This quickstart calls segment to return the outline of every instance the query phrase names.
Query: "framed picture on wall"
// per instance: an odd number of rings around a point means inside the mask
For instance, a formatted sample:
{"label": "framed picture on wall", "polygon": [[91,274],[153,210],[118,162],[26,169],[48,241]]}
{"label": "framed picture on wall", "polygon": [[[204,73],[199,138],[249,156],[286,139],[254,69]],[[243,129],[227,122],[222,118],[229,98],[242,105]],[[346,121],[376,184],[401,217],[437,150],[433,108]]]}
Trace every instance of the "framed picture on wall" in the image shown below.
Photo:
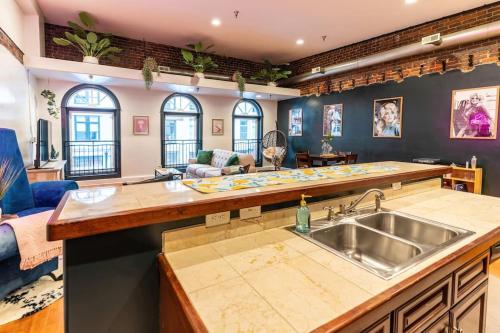
{"label": "framed picture on wall", "polygon": [[402,130],[403,101],[403,97],[391,97],[393,98],[378,99],[374,100],[373,121],[373,137],[388,138],[401,138]]}
{"label": "framed picture on wall", "polygon": [[452,91],[451,121],[450,124],[450,139],[496,139],[497,133],[498,112],[499,98],[499,86],[486,87],[457,90]]}
{"label": "framed picture on wall", "polygon": [[147,116],[133,116],[133,134],[136,135],[149,135],[149,117]]}
{"label": "framed picture on wall", "polygon": [[222,119],[212,119],[212,135],[223,135],[224,133],[224,120]]}
{"label": "framed picture on wall", "polygon": [[343,104],[334,104],[330,105],[325,105],[323,115],[323,136],[328,136],[341,137],[343,128]]}
{"label": "framed picture on wall", "polygon": [[296,108],[298,109],[293,109],[289,110],[289,136],[302,136],[303,128],[303,126],[302,109]]}

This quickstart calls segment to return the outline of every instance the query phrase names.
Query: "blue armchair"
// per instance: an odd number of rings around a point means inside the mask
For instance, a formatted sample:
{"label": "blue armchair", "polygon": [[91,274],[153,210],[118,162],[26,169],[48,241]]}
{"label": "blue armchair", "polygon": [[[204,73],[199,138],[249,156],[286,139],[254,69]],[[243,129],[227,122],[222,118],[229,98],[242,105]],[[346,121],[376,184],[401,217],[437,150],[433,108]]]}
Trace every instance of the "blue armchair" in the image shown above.
{"label": "blue armchair", "polygon": [[[73,181],[54,181],[40,182],[29,184],[14,130],[8,129],[0,128],[0,156],[10,159],[19,167],[23,169],[20,175],[0,202],[3,214],[15,214],[21,217],[53,209],[56,207],[66,191],[70,190],[77,189],[78,185]],[[19,269],[20,257],[14,232],[9,225],[4,224],[0,226],[0,299],[3,299],[10,292],[22,286],[32,282],[58,268],[58,259],[55,258],[32,269],[22,271]]]}

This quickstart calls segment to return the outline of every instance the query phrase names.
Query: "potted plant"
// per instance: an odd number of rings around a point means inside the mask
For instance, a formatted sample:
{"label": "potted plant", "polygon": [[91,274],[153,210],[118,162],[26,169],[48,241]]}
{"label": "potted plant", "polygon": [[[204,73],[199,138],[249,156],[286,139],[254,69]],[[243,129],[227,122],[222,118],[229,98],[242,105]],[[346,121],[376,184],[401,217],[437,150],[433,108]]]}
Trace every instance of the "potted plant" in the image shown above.
{"label": "potted plant", "polygon": [[290,70],[285,70],[278,67],[274,65],[268,60],[264,60],[264,67],[253,76],[250,78],[254,80],[259,80],[266,81],[269,86],[277,86],[276,81],[286,78],[292,73]]}
{"label": "potted plant", "polygon": [[233,81],[237,82],[239,91],[240,91],[240,97],[243,97],[243,94],[245,90],[246,80],[239,71],[237,71],[233,74],[232,79]]}
{"label": "potted plant", "polygon": [[87,12],[83,11],[79,13],[79,18],[84,27],[74,22],[70,21],[67,24],[73,29],[73,33],[65,31],[65,38],[53,38],[54,43],[61,46],[74,46],[83,56],[83,62],[88,63],[98,64],[100,58],[107,57],[111,59],[115,59],[114,54],[122,51],[121,49],[110,45],[111,44],[110,35],[107,35],[102,38],[97,34],[89,30],[94,28],[97,21]]}
{"label": "potted plant", "polygon": [[322,140],[321,138],[322,147],[321,145],[322,151],[322,155],[328,155],[332,153],[333,149],[332,145],[333,139],[334,137],[331,135],[326,135],[328,136],[324,136]]}
{"label": "potted plant", "polygon": [[210,49],[214,46],[212,45],[204,46],[201,41],[194,44],[186,44],[188,50],[184,49],[180,50],[185,64],[193,68],[195,72],[193,76],[200,78],[204,78],[204,72],[211,69],[217,68],[218,66],[207,53],[214,53]]}
{"label": "potted plant", "polygon": [[146,88],[147,89],[149,90],[152,86],[154,81],[154,77],[153,72],[155,72],[159,78],[160,74],[160,73],[157,62],[156,62],[155,58],[151,57],[147,57],[144,61],[142,71],[142,73]]}

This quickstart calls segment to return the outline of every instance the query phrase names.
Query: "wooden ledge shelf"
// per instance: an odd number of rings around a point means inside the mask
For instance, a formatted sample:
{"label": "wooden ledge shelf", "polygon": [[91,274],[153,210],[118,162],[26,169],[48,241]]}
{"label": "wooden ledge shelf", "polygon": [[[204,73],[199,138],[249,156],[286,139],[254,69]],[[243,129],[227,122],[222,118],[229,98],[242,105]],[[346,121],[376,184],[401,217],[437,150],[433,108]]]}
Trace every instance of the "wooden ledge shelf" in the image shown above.
{"label": "wooden ledge shelf", "polygon": [[[380,162],[375,164],[399,167],[398,171],[328,180],[314,181],[208,194],[203,194],[187,187],[177,181],[139,185],[117,188],[113,187],[72,191],[67,193],[48,222],[48,237],[49,241],[71,239],[149,225],[175,221],[236,209],[275,204],[299,200],[301,194],[316,196],[330,195],[341,192],[386,185],[398,182],[419,180],[438,177],[451,172],[451,166],[435,166],[397,162]],[[100,191],[109,191],[108,197],[101,196],[98,200],[93,199],[100,195]]]}

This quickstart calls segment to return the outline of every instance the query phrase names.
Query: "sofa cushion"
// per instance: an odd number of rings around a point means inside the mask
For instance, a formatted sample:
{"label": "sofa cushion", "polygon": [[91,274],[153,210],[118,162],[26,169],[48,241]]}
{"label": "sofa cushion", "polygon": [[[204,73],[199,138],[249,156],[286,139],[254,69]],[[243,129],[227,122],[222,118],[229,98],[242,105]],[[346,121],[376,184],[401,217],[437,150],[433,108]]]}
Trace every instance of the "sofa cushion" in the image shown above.
{"label": "sofa cushion", "polygon": [[226,150],[218,149],[214,149],[214,153],[212,159],[211,166],[214,167],[222,169],[226,164],[227,160],[234,154],[234,152]]}
{"label": "sofa cushion", "polygon": [[196,171],[197,169],[210,167],[210,165],[206,164],[198,164],[194,163],[196,164],[189,164],[186,169],[186,173],[194,175],[196,175]]}
{"label": "sofa cushion", "polygon": [[196,176],[202,178],[211,177],[211,175],[217,176],[220,175],[221,170],[217,168],[214,168],[209,166],[209,167],[202,168],[198,168],[196,171]]}
{"label": "sofa cushion", "polygon": [[225,167],[236,165],[239,165],[239,159],[238,154],[234,153],[236,154],[231,155],[227,161],[226,162]]}
{"label": "sofa cushion", "polygon": [[197,156],[197,164],[210,164],[212,160],[213,155],[213,151],[209,150],[199,150]]}

